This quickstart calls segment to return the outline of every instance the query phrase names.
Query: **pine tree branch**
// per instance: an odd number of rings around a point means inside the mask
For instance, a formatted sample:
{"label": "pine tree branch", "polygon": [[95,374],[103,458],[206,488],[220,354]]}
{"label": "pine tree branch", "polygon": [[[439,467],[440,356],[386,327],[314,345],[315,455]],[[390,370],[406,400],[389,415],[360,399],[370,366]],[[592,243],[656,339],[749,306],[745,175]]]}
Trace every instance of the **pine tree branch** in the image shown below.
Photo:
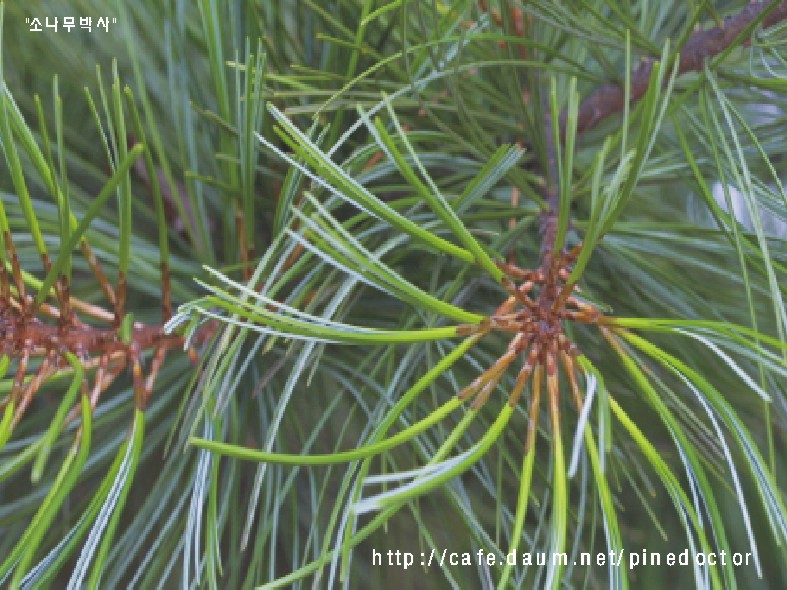
{"label": "pine tree branch", "polygon": [[545,113],[544,120],[545,143],[547,159],[547,166],[546,181],[543,193],[547,204],[547,208],[541,219],[542,240],[541,245],[541,265],[542,271],[546,272],[551,265],[553,258],[552,254],[558,227],[559,189],[559,179],[555,141],[553,137],[553,125],[551,116]]}
{"label": "pine tree branch", "polygon": [[[787,19],[787,1],[777,2],[751,2],[736,15],[726,18],[723,26],[697,31],[691,35],[680,50],[678,74],[702,70],[707,59],[715,57],[730,47],[745,31],[759,20],[765,29]],[[542,258],[541,265],[543,270],[552,263],[551,253],[557,228],[558,194],[557,177],[554,172],[555,148],[551,140],[552,126],[549,116],[545,115],[544,120],[547,143],[548,168],[544,192],[547,208],[541,219],[542,244],[541,251]],[[617,83],[608,83],[603,85],[580,103],[578,114],[577,133],[581,134],[593,128],[607,117],[623,111],[625,104],[625,89]],[[647,91],[653,65],[653,59],[643,59],[631,74],[630,104],[636,103]],[[564,111],[560,121],[560,138],[565,138],[566,115]]]}
{"label": "pine tree branch", "polygon": [[[737,15],[726,18],[723,26],[696,32],[691,35],[680,51],[679,74],[701,70],[706,60],[723,52],[751,25],[757,20],[764,11],[768,11],[761,23],[766,28],[787,19],[787,0],[780,3],[770,2],[758,2],[749,4]],[[623,110],[625,97],[623,87],[615,83],[606,83],[580,103],[577,132],[582,133],[594,127],[606,118]],[[631,103],[635,103],[646,93],[653,64],[653,59],[644,59],[631,73]],[[565,129],[565,114],[561,119],[561,138]]]}

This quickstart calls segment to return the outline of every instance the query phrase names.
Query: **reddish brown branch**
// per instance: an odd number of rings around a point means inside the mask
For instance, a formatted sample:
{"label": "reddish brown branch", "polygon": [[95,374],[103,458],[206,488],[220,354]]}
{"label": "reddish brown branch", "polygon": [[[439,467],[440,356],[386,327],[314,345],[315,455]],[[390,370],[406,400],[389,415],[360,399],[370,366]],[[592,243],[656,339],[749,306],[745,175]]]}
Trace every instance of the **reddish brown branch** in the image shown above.
{"label": "reddish brown branch", "polygon": [[[769,27],[787,19],[787,0],[776,4],[772,2],[753,2],[744,7],[737,15],[726,18],[723,26],[694,32],[681,48],[678,69],[679,74],[703,69],[706,60],[718,55],[731,46],[734,41],[767,10],[762,22],[763,27]],[[541,256],[541,268],[546,273],[553,261],[552,250],[557,229],[557,216],[559,187],[554,168],[555,147],[552,140],[552,125],[549,115],[545,115],[544,123],[547,146],[547,167],[544,194],[547,206],[541,220],[542,241]],[[606,118],[623,110],[625,106],[625,89],[618,84],[607,82],[582,101],[578,112],[577,133],[583,133],[594,127]],[[631,72],[630,105],[644,96],[647,91],[653,65],[653,59],[645,59]],[[560,123],[560,137],[565,138],[566,115],[562,113]]]}
{"label": "reddish brown branch", "polygon": [[549,271],[554,257],[552,255],[558,228],[558,218],[557,214],[560,194],[556,149],[553,133],[553,124],[551,115],[544,115],[545,142],[547,162],[546,181],[544,192],[547,208],[541,220],[542,241],[541,246],[541,270],[545,273]]}
{"label": "reddish brown branch", "polygon": [[[9,403],[15,404],[13,425],[18,424],[39,388],[51,376],[69,365],[68,354],[78,357],[84,368],[98,366],[90,399],[94,407],[100,395],[126,367],[131,367],[134,381],[135,400],[138,408],[146,407],[157,374],[168,351],[183,347],[184,336],[165,334],[162,325],[133,324],[128,334],[122,334],[121,326],[125,316],[125,277],[121,274],[114,304],[114,313],[71,299],[69,284],[65,276],[60,276],[54,288],[57,306],[46,303],[34,308],[32,296],[27,295],[17,254],[10,232],[5,231],[2,237],[6,251],[6,260],[0,266],[0,354],[18,359],[11,393],[0,402],[0,408]],[[145,383],[140,355],[150,349],[154,350],[153,366]],[[100,326],[84,323],[74,314],[74,309],[83,309],[96,319],[102,320],[108,325]],[[43,358],[36,373],[30,379],[26,379],[31,358]],[[197,337],[197,342],[210,337],[215,331],[215,327],[205,327]],[[168,281],[164,287],[165,316],[169,310]],[[105,291],[113,292],[107,283]],[[11,266],[10,275],[5,263]],[[99,282],[106,281],[102,274]],[[45,257],[45,267],[49,266]]]}
{"label": "reddish brown branch", "polygon": [[[706,60],[720,54],[731,45],[733,41],[767,9],[773,6],[773,2],[757,2],[749,4],[736,15],[725,19],[724,26],[695,32],[681,48],[678,74],[701,70]],[[600,87],[583,101],[579,106],[577,132],[582,133],[594,127],[607,117],[624,110],[625,96],[624,88],[618,84],[608,83]],[[634,103],[646,93],[653,65],[653,59],[645,59],[632,71],[630,103]],[[775,6],[761,22],[765,28],[787,19],[787,0]],[[565,117],[561,117],[561,132],[565,131]]]}

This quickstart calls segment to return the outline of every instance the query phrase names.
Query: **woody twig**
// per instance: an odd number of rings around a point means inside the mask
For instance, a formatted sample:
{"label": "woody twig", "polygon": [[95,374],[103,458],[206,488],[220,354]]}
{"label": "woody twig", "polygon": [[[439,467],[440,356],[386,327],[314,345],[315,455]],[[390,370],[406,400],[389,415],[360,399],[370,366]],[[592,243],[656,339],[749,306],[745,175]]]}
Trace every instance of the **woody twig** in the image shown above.
{"label": "woody twig", "polygon": [[[722,26],[697,31],[691,35],[680,51],[678,74],[701,70],[707,60],[720,54],[728,48],[749,28],[759,20],[763,27],[767,28],[787,19],[787,1],[779,2],[753,2],[744,7],[737,15],[726,18]],[[603,85],[582,101],[579,108],[578,116],[577,133],[582,133],[591,129],[610,116],[623,111],[625,104],[625,94],[623,86],[616,83],[608,83]],[[646,94],[653,65],[653,59],[643,59],[631,73],[630,103],[634,103]],[[565,136],[565,114],[561,119],[561,137]]]}

